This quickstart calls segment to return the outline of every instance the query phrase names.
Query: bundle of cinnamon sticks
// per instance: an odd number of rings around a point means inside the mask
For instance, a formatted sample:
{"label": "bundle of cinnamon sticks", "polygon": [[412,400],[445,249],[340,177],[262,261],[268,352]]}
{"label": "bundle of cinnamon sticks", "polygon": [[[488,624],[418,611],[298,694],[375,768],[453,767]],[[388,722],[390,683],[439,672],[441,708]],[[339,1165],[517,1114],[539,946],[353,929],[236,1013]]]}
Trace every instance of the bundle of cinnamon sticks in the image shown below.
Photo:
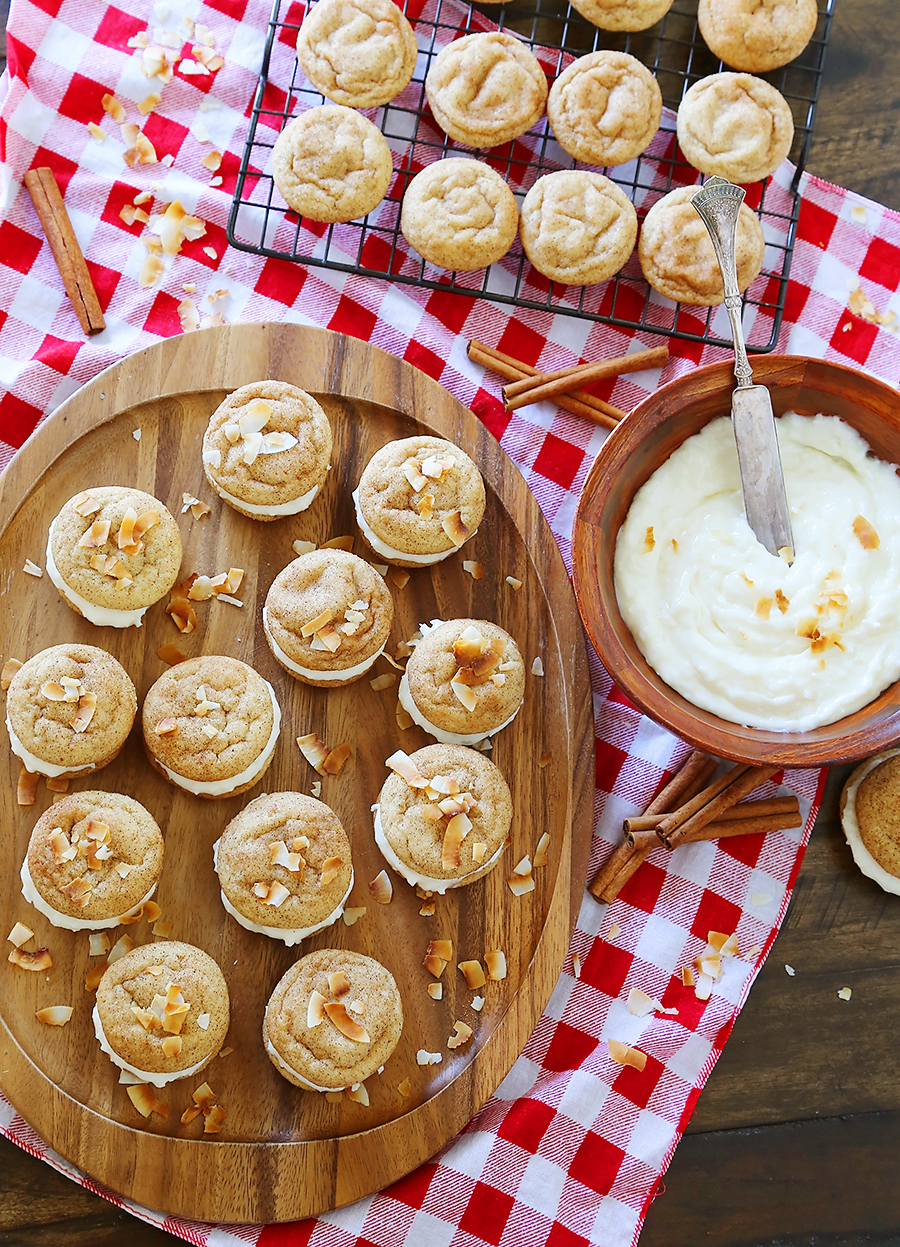
{"label": "bundle of cinnamon sticks", "polygon": [[644,814],[626,819],[623,824],[624,841],[613,853],[588,886],[591,894],[603,902],[612,901],[652,851],[662,845],[671,850],[681,844],[785,829],[802,825],[798,799],[792,796],[750,801],[743,800],[781,768],[774,766],[755,767],[745,764],[738,765],[710,783],[719,763],[699,751],[693,751],[680,770],[648,806]]}

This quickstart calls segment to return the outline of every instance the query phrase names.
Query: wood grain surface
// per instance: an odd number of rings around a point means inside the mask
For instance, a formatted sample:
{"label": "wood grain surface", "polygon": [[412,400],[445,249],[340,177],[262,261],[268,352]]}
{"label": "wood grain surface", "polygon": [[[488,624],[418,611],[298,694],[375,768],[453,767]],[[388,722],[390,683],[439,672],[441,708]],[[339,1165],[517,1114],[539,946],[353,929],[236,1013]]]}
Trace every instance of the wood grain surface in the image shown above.
{"label": "wood grain surface", "polygon": [[[249,794],[217,801],[202,801],[170,785],[146,763],[137,730],[114,763],[72,786],[127,792],[148,807],[165,831],[166,859],[157,898],[174,935],[209,951],[224,970],[232,998],[231,1053],[193,1079],[170,1083],[160,1095],[171,1115],[141,1120],[94,1037],[83,979],[91,964],[87,936],[55,929],[19,895],[17,869],[0,880],[0,909],[8,926],[20,919],[53,954],[54,967],[45,977],[0,962],[0,1086],[42,1138],[97,1179],[149,1206],[198,1220],[281,1221],[334,1208],[388,1184],[434,1153],[465,1124],[498,1084],[523,1046],[556,981],[577,911],[590,836],[591,722],[584,646],[565,570],[536,502],[516,469],[473,416],[425,374],[352,338],[294,325],[245,325],[206,330],[155,345],[103,374],[60,408],[19,453],[0,481],[0,556],[9,608],[0,617],[0,655],[23,657],[67,640],[99,644],[122,661],[142,695],[166,668],[155,650],[175,640],[186,655],[225,653],[249,662],[274,685],[285,721],[271,769]],[[422,620],[467,616],[495,619],[517,639],[528,669],[524,710],[495,741],[492,755],[515,795],[511,842],[499,866],[485,880],[437,899],[435,917],[420,916],[421,899],[396,875],[391,904],[374,904],[366,886],[385,865],[373,840],[370,809],[387,774],[385,757],[432,742],[416,726],[401,734],[395,719],[396,687],[375,693],[367,678],[334,690],[310,688],[284,672],[267,649],[260,611],[271,579],[295,556],[290,543],[355,533],[350,489],[375,450],[397,437],[436,432],[469,451],[484,473],[489,502],[480,531],[458,554],[392,588],[396,611],[389,649],[413,634]],[[212,864],[212,845],[229,819],[260,791],[307,791],[317,778],[293,740],[313,730],[332,747],[347,740],[354,752],[339,776],[324,776],[321,798],[336,810],[351,838],[356,881],[349,903],[368,908],[353,928],[338,924],[304,942],[303,949],[345,946],[385,963],[400,985],[405,1017],[401,1043],[382,1074],[369,1080],[370,1107],[298,1091],[274,1071],[259,1034],[266,1000],[299,951],[245,930],[224,913]],[[184,545],[183,573],[244,567],[243,608],[215,601],[198,605],[198,631],[182,638],[159,602],[138,629],[97,629],[68,609],[46,576],[38,580],[19,571],[27,557],[42,564],[45,533],[61,502],[86,488],[113,483],[133,485],[161,498],[177,516],[184,491],[210,501],[210,517],[179,516]],[[272,524],[255,523],[220,502],[204,480],[199,445],[210,414],[234,386],[267,377],[290,381],[317,395],[330,418],[335,440],[329,480],[308,513]],[[21,862],[35,818],[53,799],[42,783],[34,808],[14,805],[19,765],[4,743],[10,780],[0,791],[0,850],[8,862]],[[477,1015],[456,963],[497,947],[507,952],[508,978],[484,987],[485,1009]],[[206,1078],[229,1115],[215,1142],[179,1122],[192,1090]],[[546,830],[550,835],[550,863],[536,874],[536,891],[516,899],[505,879]],[[433,938],[452,939],[455,957],[445,972],[442,1002],[428,997],[422,957]],[[75,1016],[63,1030],[42,1026],[34,1011],[50,1004],[75,1004]],[[471,1044],[451,1052],[446,1043],[457,1018],[476,1028]],[[463,570],[463,558],[481,559],[485,575],[478,583]],[[419,1067],[416,1051],[442,1052],[440,1065]],[[139,944],[153,940],[145,922],[128,930]],[[413,1086],[408,1100],[396,1088],[408,1076]],[[519,593],[504,582],[507,574],[524,581]],[[549,748],[553,759],[543,770],[537,760]],[[546,675],[529,673],[540,654]],[[383,658],[372,672],[393,671]]]}

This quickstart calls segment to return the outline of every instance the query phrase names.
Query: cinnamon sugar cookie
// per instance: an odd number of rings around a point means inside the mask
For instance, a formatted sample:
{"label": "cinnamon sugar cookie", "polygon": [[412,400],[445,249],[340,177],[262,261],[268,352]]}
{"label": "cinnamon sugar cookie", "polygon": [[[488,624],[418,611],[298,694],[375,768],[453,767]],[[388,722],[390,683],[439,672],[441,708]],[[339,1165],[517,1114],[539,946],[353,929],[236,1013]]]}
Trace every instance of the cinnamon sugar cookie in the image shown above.
{"label": "cinnamon sugar cookie", "polygon": [[436,121],[449,136],[458,142],[477,148],[489,148],[508,142],[529,130],[543,116],[548,90],[546,76],[533,53],[519,39],[508,33],[496,31],[473,34],[452,42],[439,53],[426,76],[426,94]]}
{"label": "cinnamon sugar cookie", "polygon": [[265,522],[308,509],[328,475],[333,435],[326,414],[313,396],[285,382],[266,380],[245,385],[234,391],[212,414],[204,436],[202,456],[206,477],[223,500],[242,514]]}
{"label": "cinnamon sugar cookie", "polygon": [[337,104],[359,109],[377,107],[389,102],[408,84],[414,72],[418,50],[415,35],[406,17],[392,0],[319,0],[307,13],[297,38],[297,59],[307,78],[324,96]]}
{"label": "cinnamon sugar cookie", "polygon": [[340,105],[324,105],[307,111],[289,123],[277,138],[272,155],[272,174],[276,187],[290,207],[302,216],[321,222],[347,222],[364,216],[379,204],[387,192],[393,172],[391,153],[386,141],[374,124],[359,113]]}
{"label": "cinnamon sugar cookie", "polygon": [[586,285],[604,281],[622,268],[633,251],[637,234],[637,213],[628,197],[607,178],[594,172],[561,170],[541,177],[528,192],[522,206],[520,221],[520,234],[525,252],[533,266],[545,276],[560,283]]}
{"label": "cinnamon sugar cookie", "polygon": [[547,105],[548,120],[558,142],[568,154],[583,162],[606,167],[624,164],[645,150],[658,130],[662,107],[662,95],[655,78],[643,64],[629,54],[612,51],[598,51],[577,59],[557,78],[550,92]]}
{"label": "cinnamon sugar cookie", "polygon": [[689,89],[679,106],[677,118],[678,141],[685,156],[692,165],[703,173],[719,176],[738,183],[749,183],[768,177],[787,157],[793,140],[794,126],[790,108],[781,93],[765,81],[749,74],[722,72],[700,80]]}
{"label": "cinnamon sugar cookie", "polygon": [[[639,258],[645,278],[659,293],[678,302],[707,307],[724,301],[724,288],[719,267],[706,226],[690,202],[699,187],[689,186],[672,191],[652,207],[643,224],[639,242]],[[765,243],[762,227],[756,215],[744,203],[740,210],[737,232],[737,271],[739,287],[744,292],[762,269]]]}
{"label": "cinnamon sugar cookie", "polygon": [[817,0],[700,0],[698,12],[699,31],[712,52],[733,69],[755,73],[761,73],[783,66],[800,55],[814,34],[818,16]]}
{"label": "cinnamon sugar cookie", "polygon": [[598,28],[608,31],[641,31],[647,29],[661,19],[671,8],[673,0],[572,0],[573,7]]}
{"label": "cinnamon sugar cookie", "polygon": [[518,210],[514,196],[503,178],[490,167],[474,159],[455,157],[438,161],[428,166],[412,179],[403,198],[400,226],[405,239],[426,261],[438,267],[458,271],[471,271],[486,267],[504,256],[515,240],[518,224]]}

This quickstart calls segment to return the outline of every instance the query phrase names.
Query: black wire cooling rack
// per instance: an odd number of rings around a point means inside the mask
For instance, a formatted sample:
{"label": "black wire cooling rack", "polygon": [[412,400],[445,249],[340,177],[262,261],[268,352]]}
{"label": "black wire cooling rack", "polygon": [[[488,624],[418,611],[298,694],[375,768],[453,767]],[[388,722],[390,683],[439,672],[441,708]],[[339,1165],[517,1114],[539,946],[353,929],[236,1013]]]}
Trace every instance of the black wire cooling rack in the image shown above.
{"label": "black wire cooling rack", "polygon": [[[707,48],[697,28],[697,0],[675,0],[668,14],[648,32],[617,34],[596,29],[564,0],[516,0],[480,11],[458,0],[404,0],[402,6],[416,29],[420,57],[410,85],[386,107],[365,112],[382,130],[394,154],[395,174],[386,199],[366,217],[348,224],[322,225],[300,218],[283,202],[271,178],[271,152],[280,130],[301,110],[327,101],[307,82],[292,51],[306,6],[298,0],[275,0],[227,230],[231,245],[258,254],[440,291],[484,298],[504,304],[724,346],[732,343],[724,310],[675,304],[653,292],[642,276],[636,253],[618,275],[597,286],[577,287],[550,282],[530,267],[518,240],[504,259],[476,273],[449,273],[428,264],[409,248],[399,230],[400,204],[407,183],[425,165],[446,155],[476,154],[449,139],[434,122],[425,98],[424,80],[434,56],[452,39],[496,26],[514,32],[532,45],[551,82],[573,58],[603,48],[627,52],[641,60],[657,77],[665,105],[661,127],[647,151],[625,166],[601,170],[634,201],[640,219],[661,196],[675,187],[703,180],[683,159],[676,141],[674,111],[686,90],[699,79],[726,68]],[[783,170],[767,181],[748,188],[747,203],[758,212],[767,242],[763,270],[744,297],[744,326],[749,350],[772,351],[781,327],[800,205],[799,178],[808,156],[835,0],[820,0],[817,29],[804,53],[786,67],[763,76],[786,97],[794,117],[795,135],[791,158],[798,172],[788,185]],[[531,132],[512,143],[477,155],[503,175],[520,200],[540,175],[561,168],[582,168],[556,144],[545,117]]]}

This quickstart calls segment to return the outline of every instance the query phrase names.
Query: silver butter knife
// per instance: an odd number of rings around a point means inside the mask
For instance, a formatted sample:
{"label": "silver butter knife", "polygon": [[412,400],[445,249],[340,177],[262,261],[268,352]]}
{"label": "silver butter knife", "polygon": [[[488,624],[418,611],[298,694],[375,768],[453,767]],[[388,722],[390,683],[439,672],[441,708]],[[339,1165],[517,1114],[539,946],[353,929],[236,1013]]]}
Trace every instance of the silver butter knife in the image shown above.
{"label": "silver butter knife", "polygon": [[732,395],[732,417],[738,456],[746,518],[757,539],[771,552],[793,563],[794,553],[788,507],[770,392],[766,387],[754,384],[744,340],[741,319],[742,300],[738,285],[736,262],[736,235],[739,212],[745,196],[745,190],[715,175],[690,200],[709,231],[723,278],[726,307],[731,325],[735,356],[735,374],[737,386]]}

